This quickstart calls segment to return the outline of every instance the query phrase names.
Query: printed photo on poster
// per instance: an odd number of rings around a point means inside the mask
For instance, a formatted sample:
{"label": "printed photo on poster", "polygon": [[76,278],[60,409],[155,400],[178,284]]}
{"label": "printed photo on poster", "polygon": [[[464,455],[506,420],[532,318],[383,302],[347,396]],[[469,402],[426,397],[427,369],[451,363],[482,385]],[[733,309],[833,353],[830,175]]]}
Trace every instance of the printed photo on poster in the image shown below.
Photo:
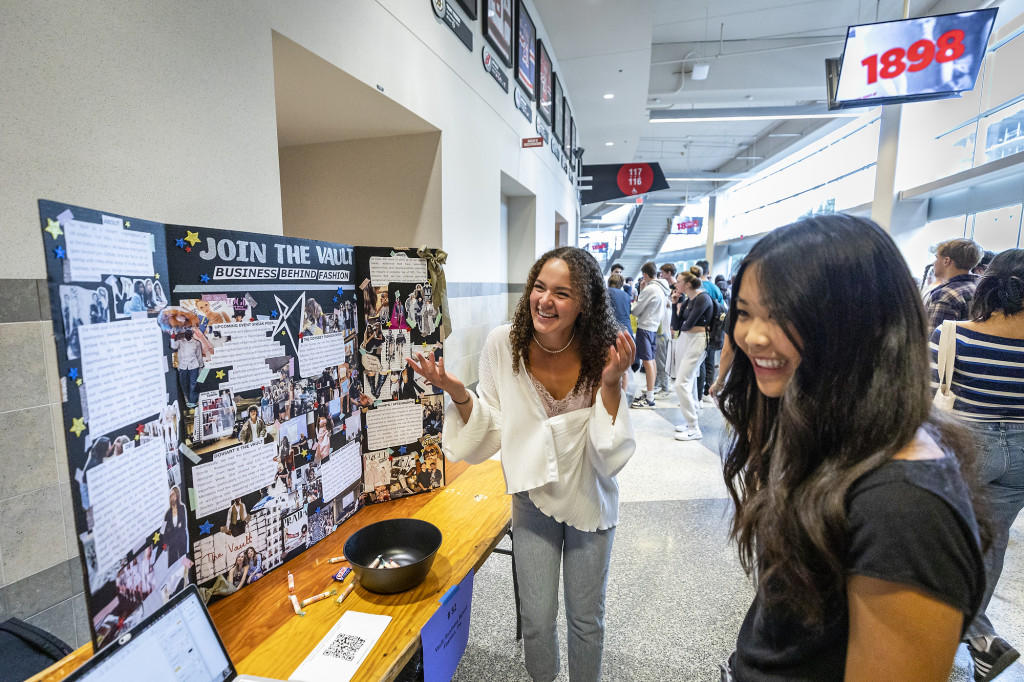
{"label": "printed photo on poster", "polygon": [[483,31],[486,39],[494,48],[506,67],[512,66],[513,23],[512,0],[486,0],[487,8],[486,17],[483,22]]}
{"label": "printed photo on poster", "polygon": [[128,318],[138,314],[143,314],[160,311],[167,306],[168,302],[163,286],[159,279],[149,278],[135,278],[108,276],[105,281],[114,293],[114,310],[116,319]]}
{"label": "printed photo on poster", "polygon": [[81,352],[79,329],[84,325],[110,322],[110,304],[108,291],[105,287],[91,288],[61,285],[59,288],[67,355],[69,360],[79,359]]}
{"label": "printed photo on poster", "polygon": [[526,8],[523,0],[516,0],[517,13],[516,13],[517,39],[515,69],[515,77],[525,93],[532,101],[535,97],[536,87],[536,60],[537,38],[535,25]]}
{"label": "printed photo on poster", "polygon": [[193,442],[204,442],[219,438],[231,436],[234,430],[235,418],[235,406],[230,390],[224,389],[213,391],[208,391],[200,394],[198,408],[195,414],[195,429],[193,433]]}
{"label": "printed photo on poster", "polygon": [[552,123],[552,131],[554,136],[558,143],[559,149],[563,140],[563,126],[562,119],[564,114],[562,109],[564,97],[562,86],[557,74],[553,74],[553,91],[552,110],[553,114]]}

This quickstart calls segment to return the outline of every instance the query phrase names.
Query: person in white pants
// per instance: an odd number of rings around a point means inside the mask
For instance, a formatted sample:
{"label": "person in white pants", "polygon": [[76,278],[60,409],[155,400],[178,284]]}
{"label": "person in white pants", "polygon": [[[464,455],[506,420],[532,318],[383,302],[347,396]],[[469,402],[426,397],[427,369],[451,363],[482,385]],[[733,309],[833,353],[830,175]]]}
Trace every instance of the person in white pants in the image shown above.
{"label": "person in white pants", "polygon": [[680,327],[680,336],[686,338],[685,342],[680,342],[682,352],[677,364],[675,389],[684,423],[675,427],[675,438],[682,441],[702,439],[697,416],[697,405],[694,394],[694,384],[705,355],[707,344],[707,333],[713,308],[710,296],[703,288],[699,279],[691,273],[683,273],[677,281],[677,286],[690,301],[686,316]]}

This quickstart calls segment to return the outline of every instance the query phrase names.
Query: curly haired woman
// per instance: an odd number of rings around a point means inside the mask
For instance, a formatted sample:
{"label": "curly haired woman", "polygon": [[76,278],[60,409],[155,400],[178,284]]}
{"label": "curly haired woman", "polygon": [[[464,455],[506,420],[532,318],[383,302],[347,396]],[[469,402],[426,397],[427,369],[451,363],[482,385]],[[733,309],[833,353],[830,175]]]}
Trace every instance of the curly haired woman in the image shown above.
{"label": "curly haired woman", "polygon": [[559,667],[556,624],[559,568],[562,562],[568,630],[569,677],[574,682],[600,679],[605,591],[618,509],[617,475],[636,449],[627,403],[620,380],[634,360],[634,340],[615,321],[597,263],[587,251],[569,246],[546,252],[533,266],[511,324],[500,326],[489,334],[481,354],[478,393],[470,392],[459,379],[445,371],[444,362],[418,353],[412,368],[451,397],[444,424],[443,449],[449,459],[480,463],[500,450],[507,489],[513,497],[514,557],[520,590],[527,671],[535,681],[551,681],[557,676]]}

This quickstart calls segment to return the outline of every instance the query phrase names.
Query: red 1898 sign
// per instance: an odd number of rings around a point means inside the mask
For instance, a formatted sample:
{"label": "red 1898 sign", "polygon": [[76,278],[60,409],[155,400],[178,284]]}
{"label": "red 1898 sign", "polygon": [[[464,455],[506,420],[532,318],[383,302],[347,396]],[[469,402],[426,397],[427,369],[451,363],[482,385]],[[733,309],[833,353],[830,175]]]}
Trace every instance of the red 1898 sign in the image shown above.
{"label": "red 1898 sign", "polygon": [[951,62],[961,57],[965,51],[963,40],[965,35],[963,30],[955,29],[944,33],[935,41],[926,38],[916,41],[907,48],[894,47],[881,54],[871,54],[860,62],[867,69],[867,84],[874,84],[879,78],[886,79],[896,78],[906,71],[915,72],[924,70],[934,61],[940,63]]}

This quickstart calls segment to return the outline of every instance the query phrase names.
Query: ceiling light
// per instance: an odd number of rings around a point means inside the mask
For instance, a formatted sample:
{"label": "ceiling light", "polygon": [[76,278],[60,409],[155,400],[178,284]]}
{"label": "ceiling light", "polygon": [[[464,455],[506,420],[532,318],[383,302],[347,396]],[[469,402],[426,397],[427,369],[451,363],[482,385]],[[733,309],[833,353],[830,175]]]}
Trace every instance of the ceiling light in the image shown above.
{"label": "ceiling light", "polygon": [[807,119],[836,118],[840,117],[855,118],[863,115],[863,111],[847,110],[830,111],[823,105],[799,105],[797,106],[712,108],[700,109],[669,109],[651,110],[650,115],[650,123],[691,122],[720,122],[754,120]]}
{"label": "ceiling light", "polygon": [[755,156],[748,155],[744,156],[735,156],[734,159],[749,160],[760,160],[764,158],[763,156]]}
{"label": "ceiling light", "polygon": [[706,80],[709,72],[709,63],[697,63],[693,65],[691,76],[692,80],[699,81]]}
{"label": "ceiling light", "polygon": [[728,182],[744,180],[749,178],[749,175],[720,175],[711,173],[702,175],[692,175],[681,177],[666,177],[666,181],[671,182]]}
{"label": "ceiling light", "polygon": [[613,146],[614,144],[614,142],[610,142],[610,141],[605,143],[605,146]]}
{"label": "ceiling light", "polygon": [[802,133],[771,133],[767,136],[770,138],[783,138],[802,137]]}
{"label": "ceiling light", "polygon": [[614,98],[614,94],[612,93],[607,93],[602,97],[605,99],[612,99]]}

